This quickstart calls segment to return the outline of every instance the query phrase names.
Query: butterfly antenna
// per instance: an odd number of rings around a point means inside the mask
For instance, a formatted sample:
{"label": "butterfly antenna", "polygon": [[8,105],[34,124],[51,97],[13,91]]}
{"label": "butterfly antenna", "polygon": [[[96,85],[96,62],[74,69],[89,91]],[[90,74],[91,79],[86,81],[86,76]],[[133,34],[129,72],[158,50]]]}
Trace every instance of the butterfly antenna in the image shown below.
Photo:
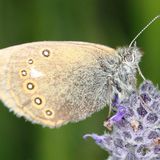
{"label": "butterfly antenna", "polygon": [[[136,40],[148,27],[154,22],[158,19],[160,18],[160,15],[159,15],[155,17],[139,32],[131,42],[129,45],[130,48],[133,44],[136,45]],[[146,80],[140,69],[139,65],[137,65],[137,69],[139,73],[143,80]]]}
{"label": "butterfly antenna", "polygon": [[154,22],[158,19],[160,18],[160,15],[159,15],[155,17],[140,31],[131,42],[129,46],[130,48],[132,46],[135,41],[147,28]]}

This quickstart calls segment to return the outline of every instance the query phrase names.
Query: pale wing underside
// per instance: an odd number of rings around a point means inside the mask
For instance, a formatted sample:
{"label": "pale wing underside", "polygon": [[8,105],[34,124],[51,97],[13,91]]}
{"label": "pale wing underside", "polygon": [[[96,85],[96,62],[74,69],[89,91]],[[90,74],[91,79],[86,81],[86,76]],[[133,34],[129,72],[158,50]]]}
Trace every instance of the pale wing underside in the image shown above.
{"label": "pale wing underside", "polygon": [[71,121],[72,122],[81,120],[87,117],[96,111],[100,110],[106,103],[106,90],[104,89],[106,84],[106,74],[102,69],[99,62],[101,60],[106,59],[111,56],[113,57],[115,53],[114,49],[97,44],[81,42],[35,42],[15,46],[0,50],[1,59],[0,64],[1,73],[0,80],[0,91],[1,89],[0,97],[5,104],[19,116],[23,116],[30,121],[51,127],[56,127]]}

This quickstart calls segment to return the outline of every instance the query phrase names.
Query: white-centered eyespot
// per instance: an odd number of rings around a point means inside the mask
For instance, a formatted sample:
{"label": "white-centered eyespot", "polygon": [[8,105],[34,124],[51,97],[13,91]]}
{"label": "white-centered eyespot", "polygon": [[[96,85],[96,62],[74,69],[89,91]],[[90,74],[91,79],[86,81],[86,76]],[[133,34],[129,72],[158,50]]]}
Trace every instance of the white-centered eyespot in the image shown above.
{"label": "white-centered eyespot", "polygon": [[20,72],[18,73],[20,78],[25,79],[29,77],[29,70],[27,69],[21,69],[17,72]]}
{"label": "white-centered eyespot", "polygon": [[24,80],[23,87],[23,91],[24,89],[25,93],[29,93],[32,94],[36,91],[38,87],[36,82],[34,80],[28,79],[25,81]]}
{"label": "white-centered eyespot", "polygon": [[26,70],[22,70],[21,73],[22,76],[27,76],[27,71]]}
{"label": "white-centered eyespot", "polygon": [[30,90],[34,89],[34,84],[30,82],[27,84],[27,88]]}
{"label": "white-centered eyespot", "polygon": [[42,104],[42,99],[40,97],[36,97],[34,100],[35,104],[40,105]]}
{"label": "white-centered eyespot", "polygon": [[42,55],[46,57],[49,57],[50,55],[50,51],[47,49],[46,49],[42,51]]}
{"label": "white-centered eyespot", "polygon": [[44,114],[47,119],[53,118],[55,113],[54,112],[52,109],[48,108],[44,110]]}
{"label": "white-centered eyespot", "polygon": [[41,109],[45,106],[46,102],[45,97],[44,97],[40,95],[35,95],[33,96],[32,97],[32,104],[35,108],[40,109]]}
{"label": "white-centered eyespot", "polygon": [[33,64],[33,59],[29,59],[28,62],[28,64]]}

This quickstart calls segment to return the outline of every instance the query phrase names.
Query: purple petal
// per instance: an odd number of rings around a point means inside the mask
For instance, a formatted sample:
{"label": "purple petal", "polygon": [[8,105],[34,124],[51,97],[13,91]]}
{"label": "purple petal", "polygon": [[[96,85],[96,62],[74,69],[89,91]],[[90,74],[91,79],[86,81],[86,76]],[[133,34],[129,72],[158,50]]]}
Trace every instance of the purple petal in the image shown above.
{"label": "purple petal", "polygon": [[86,138],[90,137],[94,139],[96,143],[102,143],[104,141],[105,137],[103,135],[101,136],[98,135],[93,133],[94,134],[87,134],[83,136],[84,139],[88,139]]}
{"label": "purple petal", "polygon": [[124,116],[126,112],[126,111],[125,107],[121,106],[119,106],[118,109],[117,113],[109,119],[112,121],[117,122],[121,121],[121,120]]}
{"label": "purple petal", "polygon": [[113,99],[112,106],[117,106],[119,103],[119,99],[118,94],[115,94]]}

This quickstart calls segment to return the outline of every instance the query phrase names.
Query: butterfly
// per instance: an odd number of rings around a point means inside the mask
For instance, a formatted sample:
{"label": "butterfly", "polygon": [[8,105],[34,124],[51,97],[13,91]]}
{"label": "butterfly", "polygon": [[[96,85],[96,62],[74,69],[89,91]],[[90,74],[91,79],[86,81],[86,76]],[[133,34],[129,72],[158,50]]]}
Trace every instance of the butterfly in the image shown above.
{"label": "butterfly", "polygon": [[136,70],[141,57],[141,53],[137,47],[133,47],[113,49],[109,47],[93,43],[65,41],[60,42],[48,41],[42,42],[34,42],[10,47],[0,50],[0,54],[1,58],[0,63],[0,98],[8,108],[19,116],[25,117],[26,119],[44,126],[57,127],[70,122],[76,122],[82,120],[91,115],[95,112],[101,110],[106,104],[110,105],[112,98],[115,93],[124,97],[136,87]]}
{"label": "butterfly", "polygon": [[137,35],[131,42],[128,47],[120,47],[115,49],[102,45],[93,43],[73,41],[51,41],[33,42],[14,46],[3,49],[0,50],[0,99],[6,106],[18,116],[22,116],[31,122],[54,128],[65,124],[69,122],[77,122],[86,118],[103,108],[107,105],[111,106],[112,101],[115,95],[116,95],[120,98],[127,96],[136,88],[136,77],[137,69],[143,79],[145,79],[140,70],[138,65],[141,59],[142,53],[136,45],[135,41],[144,30],[157,19],[160,17],[160,15],[158,15],[149,22]]}

